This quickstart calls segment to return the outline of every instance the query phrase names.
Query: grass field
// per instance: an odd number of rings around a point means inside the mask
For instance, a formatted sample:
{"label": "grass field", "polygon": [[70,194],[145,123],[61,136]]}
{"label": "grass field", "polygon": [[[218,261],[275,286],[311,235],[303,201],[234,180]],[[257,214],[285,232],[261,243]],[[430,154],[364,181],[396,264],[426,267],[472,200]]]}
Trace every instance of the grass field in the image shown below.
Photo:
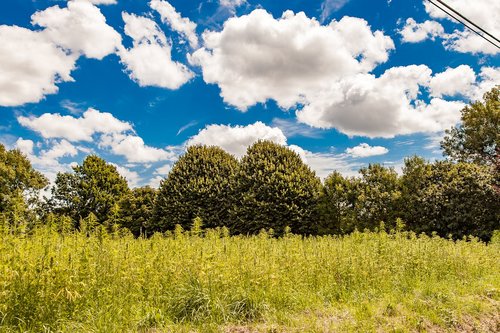
{"label": "grass field", "polygon": [[500,245],[495,243],[487,245],[474,240],[453,242],[445,239],[401,233],[356,233],[343,237],[325,237],[303,238],[291,235],[276,239],[264,234],[253,237],[229,237],[221,231],[209,231],[204,237],[178,232],[170,237],[156,236],[150,239],[137,239],[97,233],[89,237],[81,233],[62,235],[43,227],[30,236],[21,237],[4,232],[0,237],[0,332],[295,332],[419,332],[473,331],[496,332],[500,326]]}

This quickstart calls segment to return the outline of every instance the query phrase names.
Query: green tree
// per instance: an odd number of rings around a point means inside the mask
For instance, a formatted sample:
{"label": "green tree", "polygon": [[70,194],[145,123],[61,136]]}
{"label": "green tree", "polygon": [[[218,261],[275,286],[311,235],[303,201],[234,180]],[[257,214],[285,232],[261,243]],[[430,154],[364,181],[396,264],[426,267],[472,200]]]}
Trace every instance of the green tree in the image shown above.
{"label": "green tree", "polygon": [[355,211],[356,227],[361,230],[366,229],[374,230],[379,227],[382,222],[389,228],[396,228],[396,220],[400,215],[399,208],[401,195],[398,176],[394,169],[385,167],[379,164],[370,164],[368,167],[362,168],[359,172],[361,176],[357,185],[354,190],[356,193]]}
{"label": "green tree", "polygon": [[466,162],[472,162],[487,165],[492,165],[496,167],[497,172],[500,171],[500,87],[499,85],[484,95],[484,102],[477,101],[462,109],[461,114],[461,124],[446,131],[446,135],[441,144],[445,155],[457,161]]}
{"label": "green tree", "polygon": [[157,190],[147,186],[134,189],[120,200],[119,205],[118,222],[121,226],[130,230],[134,236],[138,237],[142,235],[148,236],[152,235],[155,231],[159,231],[153,220],[154,214],[154,208]]}
{"label": "green tree", "polygon": [[357,189],[359,180],[355,178],[349,178],[342,176],[339,172],[335,171],[325,179],[320,198],[318,207],[319,207],[321,225],[318,231],[321,234],[341,234],[348,233],[354,230],[355,226],[355,211],[357,196]]}
{"label": "green tree", "polygon": [[180,157],[173,167],[166,179],[161,182],[155,206],[155,223],[163,230],[173,230],[177,224],[188,230],[196,217],[201,218],[205,227],[212,228],[226,225],[228,221],[228,212],[232,204],[232,194],[231,187],[234,174],[238,168],[238,162],[234,157],[218,147],[199,146],[190,146],[184,155]]}
{"label": "green tree", "polygon": [[73,167],[73,173],[59,173],[56,178],[55,185],[52,189],[52,197],[49,201],[49,205],[53,207],[53,211],[57,213],[69,216],[74,220],[77,227],[81,218],[86,218],[92,213],[95,217],[98,223],[102,224],[111,218],[112,209],[121,199],[124,195],[128,194],[129,190],[127,182],[118,172],[115,167],[96,155],[91,155],[86,157],[82,164]]}
{"label": "green tree", "polygon": [[248,148],[247,153],[242,159],[235,181],[235,196],[237,200],[232,210],[231,231],[236,233],[251,234],[256,234],[262,229],[274,229],[277,235],[284,233],[286,226],[290,227],[292,232],[302,234],[316,233],[318,228],[316,209],[321,187],[320,181],[315,174],[301,159],[298,154],[288,148],[269,141],[260,141]]}
{"label": "green tree", "polygon": [[12,224],[32,223],[35,216],[30,209],[38,202],[38,197],[39,191],[48,185],[48,180],[39,172],[34,170],[30,162],[26,156],[18,150],[8,150],[0,143],[0,214]]}
{"label": "green tree", "polygon": [[404,204],[403,219],[409,229],[418,233],[423,232],[427,233],[436,232],[441,236],[446,237],[451,234],[454,238],[460,238],[467,235],[473,235],[488,241],[494,229],[499,228],[500,214],[500,202],[493,186],[493,175],[488,167],[471,163],[460,162],[455,164],[448,161],[440,161],[433,163],[429,163],[418,157],[413,157],[406,160],[401,180],[402,200]]}

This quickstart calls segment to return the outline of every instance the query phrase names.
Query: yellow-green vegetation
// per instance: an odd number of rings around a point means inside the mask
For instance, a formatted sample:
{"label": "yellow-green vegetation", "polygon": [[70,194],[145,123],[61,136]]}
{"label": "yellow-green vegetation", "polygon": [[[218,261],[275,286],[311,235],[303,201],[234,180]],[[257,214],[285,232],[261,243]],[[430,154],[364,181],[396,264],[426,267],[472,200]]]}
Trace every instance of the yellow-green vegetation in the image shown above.
{"label": "yellow-green vegetation", "polygon": [[199,229],[189,232],[176,231],[168,236],[158,235],[145,239],[106,233],[100,227],[89,236],[81,232],[63,234],[42,226],[30,235],[17,235],[5,230],[0,236],[0,332],[347,332],[394,331],[409,332],[441,329],[455,331],[463,327],[485,327],[484,319],[493,331],[497,328],[500,299],[500,245],[496,243],[485,244],[474,239],[455,241],[406,233],[356,233],[341,237],[330,236],[305,238],[288,234],[278,239],[266,233],[251,237],[229,236],[227,230],[209,230],[202,235]]}

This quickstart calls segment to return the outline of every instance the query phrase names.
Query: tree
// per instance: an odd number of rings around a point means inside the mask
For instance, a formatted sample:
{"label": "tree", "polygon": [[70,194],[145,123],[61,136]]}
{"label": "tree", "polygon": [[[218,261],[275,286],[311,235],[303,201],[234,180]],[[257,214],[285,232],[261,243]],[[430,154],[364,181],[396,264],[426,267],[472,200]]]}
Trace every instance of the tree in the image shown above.
{"label": "tree", "polygon": [[180,157],[173,167],[166,179],[161,182],[155,206],[155,223],[163,230],[173,230],[177,224],[188,230],[192,224],[195,217],[201,218],[205,227],[212,228],[226,225],[228,221],[228,213],[232,203],[232,192],[231,188],[234,175],[238,167],[238,162],[234,157],[218,147],[197,145],[189,147],[184,155]]}
{"label": "tree", "polygon": [[35,217],[27,218],[30,206],[37,202],[39,191],[48,185],[48,180],[39,172],[34,170],[28,158],[18,150],[6,150],[4,146],[0,143],[0,213],[10,222],[16,224],[23,223]]}
{"label": "tree", "polygon": [[56,178],[55,185],[52,189],[52,197],[49,201],[49,205],[53,206],[53,212],[70,216],[74,221],[77,227],[81,218],[87,218],[91,213],[95,215],[97,222],[101,224],[109,219],[113,208],[129,190],[127,182],[118,172],[115,167],[96,155],[91,155],[86,157],[82,164],[73,167],[73,173],[59,173]]}
{"label": "tree", "polygon": [[286,147],[269,141],[260,141],[248,148],[247,153],[242,159],[235,181],[235,196],[237,200],[232,211],[231,226],[230,230],[235,233],[252,234],[258,233],[262,229],[274,229],[277,235],[282,234],[287,226],[291,228],[292,232],[302,234],[317,233],[317,226],[316,207],[321,187],[320,181],[315,174],[301,159],[298,154]]}
{"label": "tree", "polygon": [[427,233],[436,232],[441,236],[446,237],[451,234],[455,238],[472,235],[488,241],[500,220],[500,201],[493,186],[493,175],[487,166],[470,163],[460,162],[455,164],[448,161],[439,161],[431,164],[420,158],[414,157],[406,160],[401,181],[402,193],[402,199],[404,203],[403,218],[408,228],[418,233],[423,232]]}
{"label": "tree", "polygon": [[498,173],[500,169],[500,85],[484,95],[484,102],[477,101],[462,109],[461,114],[461,124],[446,131],[446,135],[441,143],[445,155],[457,161],[466,162],[472,162],[485,165],[494,165]]}
{"label": "tree", "polygon": [[361,230],[366,228],[372,230],[379,227],[382,221],[388,228],[396,228],[396,219],[400,216],[399,207],[401,195],[398,176],[394,169],[385,167],[379,164],[370,164],[368,167],[362,168],[359,172],[361,176],[357,185],[353,190],[356,192],[355,211],[356,227]]}
{"label": "tree", "polygon": [[134,236],[138,237],[142,235],[148,236],[152,235],[155,231],[159,231],[157,227],[153,224],[153,215],[155,202],[157,191],[149,186],[134,189],[120,200],[119,205],[118,222],[121,226],[130,230]]}
{"label": "tree", "polygon": [[355,210],[357,195],[357,190],[359,180],[355,178],[349,178],[342,176],[339,172],[335,171],[325,179],[319,202],[320,222],[319,234],[343,234],[353,231],[355,227]]}

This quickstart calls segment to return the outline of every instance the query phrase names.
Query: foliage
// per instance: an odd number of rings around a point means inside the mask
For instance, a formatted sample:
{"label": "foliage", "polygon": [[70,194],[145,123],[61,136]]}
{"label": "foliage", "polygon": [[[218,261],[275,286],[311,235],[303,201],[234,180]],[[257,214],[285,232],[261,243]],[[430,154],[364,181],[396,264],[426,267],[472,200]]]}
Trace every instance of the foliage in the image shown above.
{"label": "foliage", "polygon": [[194,218],[199,217],[203,220],[205,227],[212,228],[226,224],[228,220],[228,212],[232,204],[232,193],[231,188],[234,174],[238,167],[238,162],[234,157],[218,147],[210,146],[190,146],[184,155],[180,157],[173,167],[166,179],[161,182],[155,206],[155,217],[157,225],[163,230],[173,230],[177,224],[188,230]]}
{"label": "foliage", "polygon": [[202,238],[190,232],[180,232],[169,238],[158,234],[150,238],[113,237],[98,229],[92,232],[56,233],[52,228],[44,227],[35,230],[31,236],[16,236],[9,232],[0,233],[0,332],[271,332],[376,332],[459,331],[466,323],[471,331],[487,331],[489,322],[491,332],[497,331],[500,282],[500,249],[498,244],[485,244],[473,238],[455,242],[440,238],[410,233],[355,233],[345,236],[306,237],[291,235],[276,239],[265,233],[252,237],[226,237],[221,230],[207,230]]}
{"label": "foliage", "polygon": [[445,237],[451,234],[455,238],[459,238],[469,235],[473,235],[486,240],[490,238],[494,230],[499,228],[500,214],[500,199],[493,186],[493,175],[488,167],[470,163],[459,162],[455,164],[447,161],[439,161],[431,164],[418,157],[406,159],[402,180],[401,178],[404,205],[403,218],[409,229],[418,232],[425,232],[430,233],[434,231]]}
{"label": "foliage", "polygon": [[115,166],[107,163],[100,157],[94,155],[88,155],[81,165],[73,166],[73,173],[59,173],[56,178],[55,185],[52,189],[52,196],[49,200],[49,207],[56,213],[70,216],[78,227],[80,219],[82,219],[94,213],[98,223],[103,223],[110,219],[116,204],[121,200],[123,196],[128,194],[129,190],[127,182],[118,172]]}
{"label": "foliage", "polygon": [[382,223],[388,228],[392,229],[396,227],[396,220],[400,215],[399,209],[401,194],[399,187],[399,180],[396,171],[392,168],[387,168],[379,164],[370,164],[368,167],[362,168],[359,172],[361,176],[359,182],[355,188],[356,194],[356,203],[354,209],[355,213],[356,227],[361,230],[366,228],[372,230],[378,229]]}
{"label": "foliage", "polygon": [[155,231],[159,231],[156,225],[154,225],[153,216],[155,201],[157,193],[158,191],[148,186],[145,187],[135,188],[121,199],[119,203],[119,210],[117,223],[123,227],[128,229],[137,237],[141,235],[148,236],[152,235]]}
{"label": "foliage", "polygon": [[353,231],[356,225],[355,214],[355,210],[357,198],[357,192],[358,180],[354,178],[347,178],[342,176],[339,172],[335,171],[327,177],[324,182],[318,206],[320,214],[320,223],[319,234],[344,234]]}
{"label": "foliage", "polygon": [[455,160],[466,162],[471,162],[488,165],[496,165],[497,171],[500,170],[500,87],[499,85],[484,95],[484,102],[477,101],[462,109],[461,124],[458,126],[446,131],[446,136],[441,144],[445,154]]}
{"label": "foliage", "polygon": [[0,215],[10,223],[17,225],[32,223],[35,217],[29,210],[38,200],[38,195],[40,190],[47,186],[48,180],[39,172],[34,170],[28,158],[18,150],[6,150],[5,146],[0,143]]}
{"label": "foliage", "polygon": [[301,159],[298,154],[288,148],[269,141],[260,141],[248,148],[247,153],[242,159],[239,171],[236,176],[234,195],[237,201],[233,207],[231,220],[232,224],[230,228],[233,233],[256,234],[262,229],[274,229],[277,235],[282,234],[287,226],[291,228],[292,232],[302,234],[317,233],[317,222],[316,207],[321,187],[320,181],[315,174]]}

